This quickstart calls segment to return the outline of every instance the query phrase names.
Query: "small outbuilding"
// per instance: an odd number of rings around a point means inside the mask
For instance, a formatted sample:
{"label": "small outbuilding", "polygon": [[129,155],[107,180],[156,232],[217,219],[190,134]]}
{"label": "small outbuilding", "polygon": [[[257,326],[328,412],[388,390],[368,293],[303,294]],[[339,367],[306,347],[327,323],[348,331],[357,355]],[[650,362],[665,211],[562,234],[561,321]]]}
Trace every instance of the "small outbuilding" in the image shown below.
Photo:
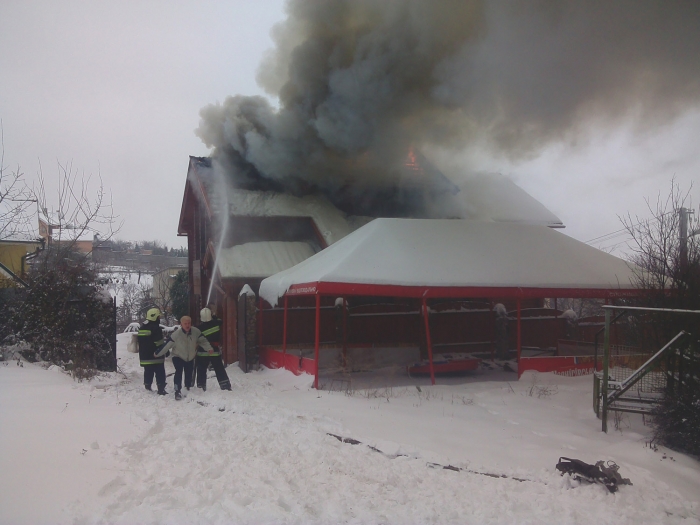
{"label": "small outbuilding", "polygon": [[[344,359],[348,350],[345,329],[346,303],[354,298],[382,297],[392,301],[403,299],[408,308],[404,315],[397,311],[386,312],[384,325],[373,330],[380,335],[396,330],[417,344],[424,342],[431,365],[431,377],[433,381],[433,339],[440,336],[431,327],[429,318],[438,303],[448,301],[475,301],[490,303],[515,302],[517,313],[517,346],[519,359],[521,346],[521,307],[525,300],[551,298],[596,298],[607,299],[635,296],[638,292],[634,285],[634,270],[627,262],[542,225],[461,220],[403,219],[380,218],[372,221],[320,252],[292,267],[263,280],[260,285],[260,297],[279,314],[278,303],[283,303],[281,324],[278,319],[271,324],[282,327],[281,341],[271,341],[270,324],[266,324],[264,307],[259,321],[261,362],[273,367],[282,366],[295,370],[302,369],[315,375],[317,384],[322,340],[338,340],[341,353]],[[287,356],[290,311],[297,305],[294,331],[313,320],[314,357],[304,362],[301,355]],[[333,309],[341,305],[343,333],[340,337],[330,334],[323,326],[333,324]],[[314,313],[313,319],[308,315],[310,308]],[[411,312],[419,316],[406,317]],[[375,344],[371,351],[379,351]]]}

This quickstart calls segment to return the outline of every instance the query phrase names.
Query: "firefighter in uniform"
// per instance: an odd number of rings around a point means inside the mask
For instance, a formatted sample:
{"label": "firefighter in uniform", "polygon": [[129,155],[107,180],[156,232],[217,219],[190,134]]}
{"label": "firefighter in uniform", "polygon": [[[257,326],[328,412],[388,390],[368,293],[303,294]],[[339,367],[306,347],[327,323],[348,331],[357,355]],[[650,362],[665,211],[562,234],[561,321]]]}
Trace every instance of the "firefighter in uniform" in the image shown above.
{"label": "firefighter in uniform", "polygon": [[160,312],[158,308],[152,308],[147,311],[146,321],[139,326],[138,337],[140,364],[144,371],[144,383],[146,390],[152,390],[152,384],[155,375],[158,394],[165,395],[166,376],[164,364],[165,356],[159,357],[155,355],[164,344],[163,334],[159,323],[160,317]]}
{"label": "firefighter in uniform", "polygon": [[200,312],[200,318],[202,322],[198,327],[211,345],[213,350],[209,351],[199,348],[196,359],[197,363],[196,381],[198,387],[206,391],[206,372],[210,363],[214,369],[219,386],[223,390],[231,390],[231,384],[223,364],[220,350],[221,320],[213,316],[209,308],[203,308]]}

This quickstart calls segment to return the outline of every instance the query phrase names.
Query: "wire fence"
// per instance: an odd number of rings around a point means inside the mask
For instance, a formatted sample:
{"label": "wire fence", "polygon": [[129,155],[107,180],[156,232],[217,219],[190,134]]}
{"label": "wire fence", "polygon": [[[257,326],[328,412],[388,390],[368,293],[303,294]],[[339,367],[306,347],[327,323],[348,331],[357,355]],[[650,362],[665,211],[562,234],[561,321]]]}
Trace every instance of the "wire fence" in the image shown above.
{"label": "wire fence", "polygon": [[[644,351],[638,347],[622,345],[610,345],[610,357],[608,373],[610,380],[617,382],[623,382],[645,363],[654,353],[650,351]],[[651,370],[640,379],[635,385],[631,393],[636,392],[641,396],[645,394],[660,394],[666,389],[667,383],[667,361],[663,360],[656,363]]]}

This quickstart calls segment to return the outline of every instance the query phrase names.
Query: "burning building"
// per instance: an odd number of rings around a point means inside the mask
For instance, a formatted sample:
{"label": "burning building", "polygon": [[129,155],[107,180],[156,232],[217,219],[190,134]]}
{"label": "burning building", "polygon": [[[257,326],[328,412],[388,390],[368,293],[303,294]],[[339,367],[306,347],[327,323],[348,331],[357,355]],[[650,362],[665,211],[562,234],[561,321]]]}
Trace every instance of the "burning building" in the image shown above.
{"label": "burning building", "polygon": [[[333,192],[318,189],[304,196],[280,186],[271,189],[263,180],[257,185],[250,174],[243,180],[226,174],[209,158],[190,158],[178,232],[188,237],[190,289],[190,311],[195,316],[204,305],[211,305],[224,322],[226,362],[242,361],[245,357],[239,354],[238,325],[238,295],[246,284],[257,294],[261,280],[304,261],[377,217],[445,219],[475,219],[508,223],[533,224],[558,228],[564,226],[557,217],[508,179],[497,174],[478,174],[468,178],[458,186],[453,183],[422,156],[409,152],[403,167],[392,176],[380,178],[381,184],[373,186],[361,178],[355,185],[348,184]],[[534,301],[531,306],[541,306],[541,301]]]}
{"label": "burning building", "polygon": [[[513,160],[531,158],[556,142],[574,146],[592,130],[630,124],[639,131],[679,116],[679,109],[698,102],[698,10],[690,4],[601,2],[519,4],[461,0],[382,2],[372,0],[288,1],[286,19],[271,31],[275,48],[267,54],[259,70],[258,83],[274,102],[260,96],[235,95],[201,109],[197,134],[211,151],[211,158],[191,158],[178,232],[188,236],[191,310],[195,315],[204,304],[212,303],[225,322],[227,362],[241,359],[237,310],[238,293],[246,283],[256,292],[262,279],[303,262],[351,235],[374,218],[469,219],[504,224],[562,227],[561,220],[500,174],[447,178],[421,155],[450,157],[467,149]],[[286,333],[278,312],[269,315],[265,331],[259,330],[258,348],[265,347],[267,334]],[[314,308],[299,298],[297,327],[306,326],[304,308]],[[299,330],[300,345],[320,337]],[[533,306],[539,306],[544,292],[532,294]],[[477,342],[481,334],[471,334],[459,343]],[[378,325],[364,333],[389,334]],[[510,308],[517,295],[501,297]],[[498,294],[479,296],[492,302]],[[517,311],[526,305],[520,296]]]}

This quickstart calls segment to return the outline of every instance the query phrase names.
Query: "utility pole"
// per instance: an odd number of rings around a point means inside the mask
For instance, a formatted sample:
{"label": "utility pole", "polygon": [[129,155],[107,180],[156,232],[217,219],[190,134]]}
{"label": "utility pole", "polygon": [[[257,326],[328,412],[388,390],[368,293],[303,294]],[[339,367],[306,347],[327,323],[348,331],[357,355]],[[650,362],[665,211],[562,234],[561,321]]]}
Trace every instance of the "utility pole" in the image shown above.
{"label": "utility pole", "polygon": [[690,220],[690,216],[694,214],[694,210],[682,207],[678,209],[679,217],[679,228],[680,258],[681,271],[686,271],[688,264],[688,238],[700,234],[700,229],[696,229],[689,233],[688,231],[688,227]]}

